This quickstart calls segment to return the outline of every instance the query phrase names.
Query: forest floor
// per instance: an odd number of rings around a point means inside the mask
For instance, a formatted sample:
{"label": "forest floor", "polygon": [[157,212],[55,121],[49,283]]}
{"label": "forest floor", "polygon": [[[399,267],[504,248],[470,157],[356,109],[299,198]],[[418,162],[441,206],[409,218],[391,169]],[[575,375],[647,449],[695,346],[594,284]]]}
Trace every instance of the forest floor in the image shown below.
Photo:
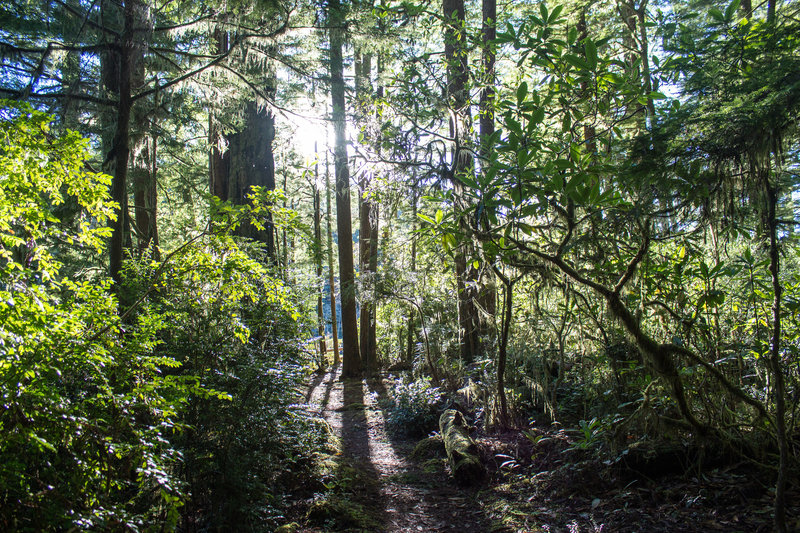
{"label": "forest floor", "polygon": [[[715,531],[755,533],[772,531],[772,497],[769,477],[742,463],[687,473],[681,463],[657,465],[647,475],[601,461],[575,446],[574,437],[563,430],[537,429],[476,436],[482,456],[491,476],[481,487],[459,488],[448,476],[442,441],[428,438],[429,447],[419,447],[414,439],[397,438],[387,433],[380,402],[392,384],[386,379],[341,380],[338,371],[315,375],[306,396],[309,412],[326,420],[341,447],[328,458],[327,491],[301,503],[302,523],[283,530],[294,533],[317,533],[325,531],[506,533],[529,532],[603,533],[620,532],[702,532]],[[789,495],[790,530],[800,531],[800,494],[796,491]]]}

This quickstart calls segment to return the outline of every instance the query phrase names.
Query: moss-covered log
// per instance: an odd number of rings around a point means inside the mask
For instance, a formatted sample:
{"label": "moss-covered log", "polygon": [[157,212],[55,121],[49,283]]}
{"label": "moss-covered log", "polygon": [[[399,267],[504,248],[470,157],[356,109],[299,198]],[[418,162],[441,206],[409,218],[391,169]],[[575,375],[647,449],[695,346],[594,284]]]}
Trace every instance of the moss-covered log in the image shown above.
{"label": "moss-covered log", "polygon": [[477,446],[469,435],[468,427],[461,413],[450,408],[442,414],[439,422],[440,430],[444,443],[453,476],[457,483],[461,485],[469,485],[477,483],[485,478],[485,468],[478,455]]}

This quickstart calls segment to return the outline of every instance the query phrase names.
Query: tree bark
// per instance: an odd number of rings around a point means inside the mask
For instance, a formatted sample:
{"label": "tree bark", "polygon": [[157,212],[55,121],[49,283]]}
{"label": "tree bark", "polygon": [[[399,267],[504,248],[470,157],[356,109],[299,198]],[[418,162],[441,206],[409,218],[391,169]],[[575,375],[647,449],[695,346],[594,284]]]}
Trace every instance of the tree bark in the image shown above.
{"label": "tree bark", "polygon": [[[481,140],[480,153],[483,167],[489,164],[493,148],[489,143],[489,139],[495,130],[494,107],[496,75],[495,70],[496,46],[493,42],[496,38],[496,23],[497,17],[496,0],[482,0],[482,26],[484,85],[481,93],[479,106],[480,122],[480,136]],[[493,345],[494,321],[497,297],[493,269],[483,267],[481,274],[479,300],[479,305],[483,308],[484,314],[480,316],[478,321],[480,342],[485,345]],[[485,218],[478,222],[485,226],[488,222]]]}
{"label": "tree bark", "polygon": [[[273,143],[275,138],[275,118],[272,112],[263,104],[252,101],[246,104],[244,124],[239,131],[225,135],[218,118],[212,115],[209,119],[210,152],[209,157],[209,191],[223,201],[229,201],[236,205],[247,205],[251,201],[247,198],[255,185],[269,191],[275,190],[275,173]],[[263,223],[264,229],[260,229],[245,219],[235,230],[235,234],[264,244],[270,261],[277,264],[277,256],[274,226],[268,210]],[[228,33],[219,28],[215,30],[216,54],[221,55],[229,51],[230,44]],[[266,88],[265,93],[271,96],[274,92],[273,79],[265,81]]]}
{"label": "tree bark", "polygon": [[[227,180],[230,173],[230,157],[226,146],[227,140],[223,133],[220,123],[213,114],[209,114],[209,142],[210,146],[209,159],[209,192],[224,202],[228,200],[228,193]],[[229,43],[228,33],[220,28],[217,28],[214,33],[214,38],[216,42],[216,55],[223,55],[228,51]]]}
{"label": "tree bark", "polygon": [[[378,239],[376,207],[368,195],[372,175],[366,170],[361,173],[359,181],[359,267],[361,304],[360,309],[360,354],[365,371],[370,372],[377,370],[377,350],[373,342],[375,326],[374,306],[374,271],[371,258]],[[368,116],[366,103],[371,96],[371,54],[357,52],[355,64],[356,78],[356,96],[359,120],[365,121]]]}
{"label": "tree bark", "polygon": [[334,366],[338,366],[340,363],[338,327],[337,306],[333,256],[332,217],[332,210],[330,176],[328,156],[326,151],[325,162],[326,211],[327,239],[328,273],[330,300],[330,307],[332,331],[332,341],[334,353]]}
{"label": "tree bark", "polygon": [[[319,341],[320,361],[320,368],[324,368],[326,363],[326,346],[325,323],[323,307],[323,294],[324,290],[323,269],[323,248],[321,230],[321,197],[319,187],[319,161],[317,156],[314,168],[313,207],[314,209],[314,240],[313,251],[316,275],[316,284],[318,285],[317,308],[317,321]],[[315,143],[315,153],[318,157],[316,141]]]}
{"label": "tree bark", "polygon": [[[417,240],[416,238],[418,203],[418,195],[416,189],[412,189],[412,194],[411,247],[410,256],[410,271],[413,277],[416,275]],[[415,323],[415,308],[411,306],[409,313],[407,336],[407,351],[405,360],[413,367],[413,357],[415,341],[415,334],[416,330]]]}
{"label": "tree bark", "polygon": [[[248,196],[252,191],[252,187],[257,186],[267,190],[275,190],[275,178],[274,157],[272,145],[275,137],[275,121],[272,112],[254,102],[247,103],[245,114],[245,124],[241,131],[229,135],[229,160],[227,182],[227,199],[237,205],[246,205],[250,203]],[[271,219],[268,213],[264,225],[264,229],[260,229],[246,220],[236,229],[236,234],[263,243],[266,247],[268,257],[274,261],[275,257],[275,246]]]}
{"label": "tree bark", "polygon": [[459,485],[472,485],[480,482],[485,478],[486,472],[478,454],[477,446],[469,435],[469,430],[462,414],[456,410],[448,409],[441,416],[439,422],[440,430],[447,454],[453,477]]}
{"label": "tree bark", "polygon": [[786,513],[786,490],[789,467],[789,447],[787,438],[785,397],[786,393],[785,377],[783,372],[780,349],[781,331],[781,309],[783,289],[779,278],[780,266],[780,257],[777,237],[778,233],[778,224],[776,215],[777,195],[776,187],[769,183],[769,173],[765,172],[762,178],[767,203],[766,216],[766,225],[768,233],[769,247],[769,269],[771,276],[773,292],[772,315],[772,334],[769,361],[773,376],[773,393],[776,407],[775,418],[776,439],[779,452],[779,463],[774,502],[774,521],[776,531],[783,533],[787,532]]}
{"label": "tree bark", "polygon": [[466,363],[472,363],[478,350],[479,339],[478,328],[478,314],[475,304],[477,272],[467,260],[467,256],[471,249],[469,226],[463,213],[467,208],[463,185],[460,176],[469,171],[471,164],[471,155],[466,146],[470,122],[467,87],[469,76],[467,57],[465,27],[465,8],[463,0],[443,0],[442,4],[444,20],[445,59],[447,64],[447,84],[446,93],[450,114],[449,131],[452,142],[452,155],[449,167],[445,169],[446,177],[452,182],[454,197],[454,208],[459,221],[459,227],[464,235],[455,252],[455,272],[458,294],[459,334],[461,358]]}
{"label": "tree bark", "polygon": [[110,91],[118,94],[115,129],[113,139],[105,159],[104,169],[113,176],[111,191],[112,200],[120,206],[116,219],[111,223],[112,231],[109,247],[109,270],[114,283],[114,289],[119,293],[121,286],[121,275],[124,252],[126,220],[128,213],[127,181],[130,150],[130,120],[133,103],[131,89],[132,63],[135,50],[135,5],[133,1],[127,0],[123,6],[123,30],[117,42],[116,50],[110,51],[105,57],[104,71],[105,85]]}
{"label": "tree bark", "polygon": [[337,224],[339,252],[340,292],[342,307],[343,351],[342,355],[343,365],[342,373],[344,377],[354,377],[361,374],[361,363],[359,351],[354,273],[352,232],[350,197],[350,181],[346,141],[345,96],[342,50],[344,42],[344,29],[345,21],[339,0],[331,0],[328,5],[328,16],[330,43],[330,64],[332,115],[335,136],[334,151],[334,162],[336,181]]}

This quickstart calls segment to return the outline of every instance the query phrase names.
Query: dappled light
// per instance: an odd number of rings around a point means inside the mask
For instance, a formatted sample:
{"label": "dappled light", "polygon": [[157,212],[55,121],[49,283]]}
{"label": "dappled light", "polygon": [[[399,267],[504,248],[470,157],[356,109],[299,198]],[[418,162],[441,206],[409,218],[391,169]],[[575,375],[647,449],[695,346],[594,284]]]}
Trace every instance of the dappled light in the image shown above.
{"label": "dappled light", "polygon": [[2,3],[0,33],[0,531],[20,531],[601,533],[619,532],[800,532],[800,0],[564,0],[497,2],[374,0],[283,1],[32,0]]}

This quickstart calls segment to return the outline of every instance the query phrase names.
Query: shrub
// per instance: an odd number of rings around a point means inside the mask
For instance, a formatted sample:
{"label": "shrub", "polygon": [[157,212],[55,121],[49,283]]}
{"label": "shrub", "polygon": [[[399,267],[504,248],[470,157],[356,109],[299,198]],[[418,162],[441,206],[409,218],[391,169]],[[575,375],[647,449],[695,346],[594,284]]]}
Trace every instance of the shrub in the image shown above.
{"label": "shrub", "polygon": [[390,393],[390,397],[385,401],[383,406],[386,412],[386,420],[388,428],[393,434],[417,437],[426,435],[438,427],[438,419],[439,413],[443,407],[443,395],[439,388],[432,386],[430,377],[424,377],[414,381],[396,380]]}

